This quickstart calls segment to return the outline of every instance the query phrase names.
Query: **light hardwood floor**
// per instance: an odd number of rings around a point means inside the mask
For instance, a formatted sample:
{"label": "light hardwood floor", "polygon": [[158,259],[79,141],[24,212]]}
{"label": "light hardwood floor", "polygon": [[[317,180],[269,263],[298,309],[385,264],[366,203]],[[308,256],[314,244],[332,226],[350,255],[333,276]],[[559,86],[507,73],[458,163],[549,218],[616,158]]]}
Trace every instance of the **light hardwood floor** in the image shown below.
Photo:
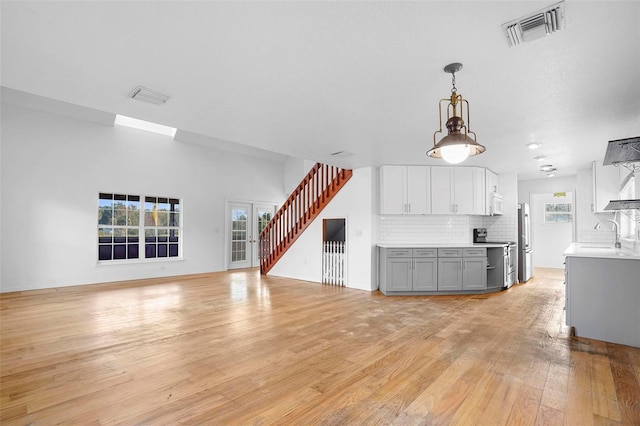
{"label": "light hardwood floor", "polygon": [[274,277],[262,277],[254,270],[4,294],[0,296],[1,331],[0,396],[2,425],[95,424],[296,424],[362,424],[561,425],[640,424],[640,349],[571,337],[564,323],[564,291],[562,270],[538,270],[534,280],[490,296],[395,297]]}

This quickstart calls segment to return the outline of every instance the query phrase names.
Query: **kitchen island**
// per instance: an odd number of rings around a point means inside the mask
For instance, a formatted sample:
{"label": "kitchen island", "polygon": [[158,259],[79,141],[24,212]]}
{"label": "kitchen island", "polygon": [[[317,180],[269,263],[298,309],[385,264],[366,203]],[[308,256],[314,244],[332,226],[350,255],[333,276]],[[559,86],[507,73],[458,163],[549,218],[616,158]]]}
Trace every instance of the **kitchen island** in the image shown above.
{"label": "kitchen island", "polygon": [[565,268],[566,324],[572,327],[576,336],[584,337],[637,347],[640,347],[640,253],[596,244],[574,243],[565,250]]}
{"label": "kitchen island", "polygon": [[[383,244],[379,245],[379,290],[386,295],[432,295],[455,294],[475,294],[501,291],[504,287],[503,271],[499,277],[488,273],[498,268],[503,268],[502,255],[505,244]],[[493,264],[488,264],[488,259],[492,259]],[[496,251],[495,256],[491,251]],[[500,261],[494,260],[499,257]]]}

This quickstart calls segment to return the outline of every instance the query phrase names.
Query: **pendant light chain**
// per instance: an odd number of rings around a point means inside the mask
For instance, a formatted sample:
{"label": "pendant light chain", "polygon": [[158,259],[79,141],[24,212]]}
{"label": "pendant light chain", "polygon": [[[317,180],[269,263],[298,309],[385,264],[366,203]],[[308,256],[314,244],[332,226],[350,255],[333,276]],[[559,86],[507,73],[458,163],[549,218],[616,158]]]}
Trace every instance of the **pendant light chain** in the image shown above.
{"label": "pendant light chain", "polygon": [[457,89],[455,85],[456,82],[455,77],[455,72],[452,72],[452,88],[451,90],[452,94],[456,94],[457,93]]}

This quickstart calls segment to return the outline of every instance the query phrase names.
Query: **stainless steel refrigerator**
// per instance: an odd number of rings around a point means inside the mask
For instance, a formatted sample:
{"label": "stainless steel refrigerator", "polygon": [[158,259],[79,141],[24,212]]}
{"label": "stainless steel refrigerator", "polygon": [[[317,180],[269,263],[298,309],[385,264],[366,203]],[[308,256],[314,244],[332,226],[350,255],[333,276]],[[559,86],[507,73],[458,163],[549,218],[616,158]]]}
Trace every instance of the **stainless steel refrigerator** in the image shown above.
{"label": "stainless steel refrigerator", "polygon": [[525,282],[533,277],[533,250],[531,242],[531,218],[529,205],[526,203],[522,203],[518,205],[518,278],[519,282]]}

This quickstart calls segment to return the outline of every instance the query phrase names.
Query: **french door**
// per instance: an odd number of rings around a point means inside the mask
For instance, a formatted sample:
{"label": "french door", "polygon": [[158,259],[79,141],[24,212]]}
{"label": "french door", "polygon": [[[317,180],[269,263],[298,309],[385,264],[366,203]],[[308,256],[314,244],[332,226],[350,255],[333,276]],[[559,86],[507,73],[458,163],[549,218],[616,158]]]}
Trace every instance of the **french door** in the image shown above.
{"label": "french door", "polygon": [[227,235],[228,235],[228,268],[233,269],[255,267],[259,266],[259,234],[271,219],[275,211],[275,205],[271,204],[244,202],[229,202],[228,209],[228,215],[229,219]]}

